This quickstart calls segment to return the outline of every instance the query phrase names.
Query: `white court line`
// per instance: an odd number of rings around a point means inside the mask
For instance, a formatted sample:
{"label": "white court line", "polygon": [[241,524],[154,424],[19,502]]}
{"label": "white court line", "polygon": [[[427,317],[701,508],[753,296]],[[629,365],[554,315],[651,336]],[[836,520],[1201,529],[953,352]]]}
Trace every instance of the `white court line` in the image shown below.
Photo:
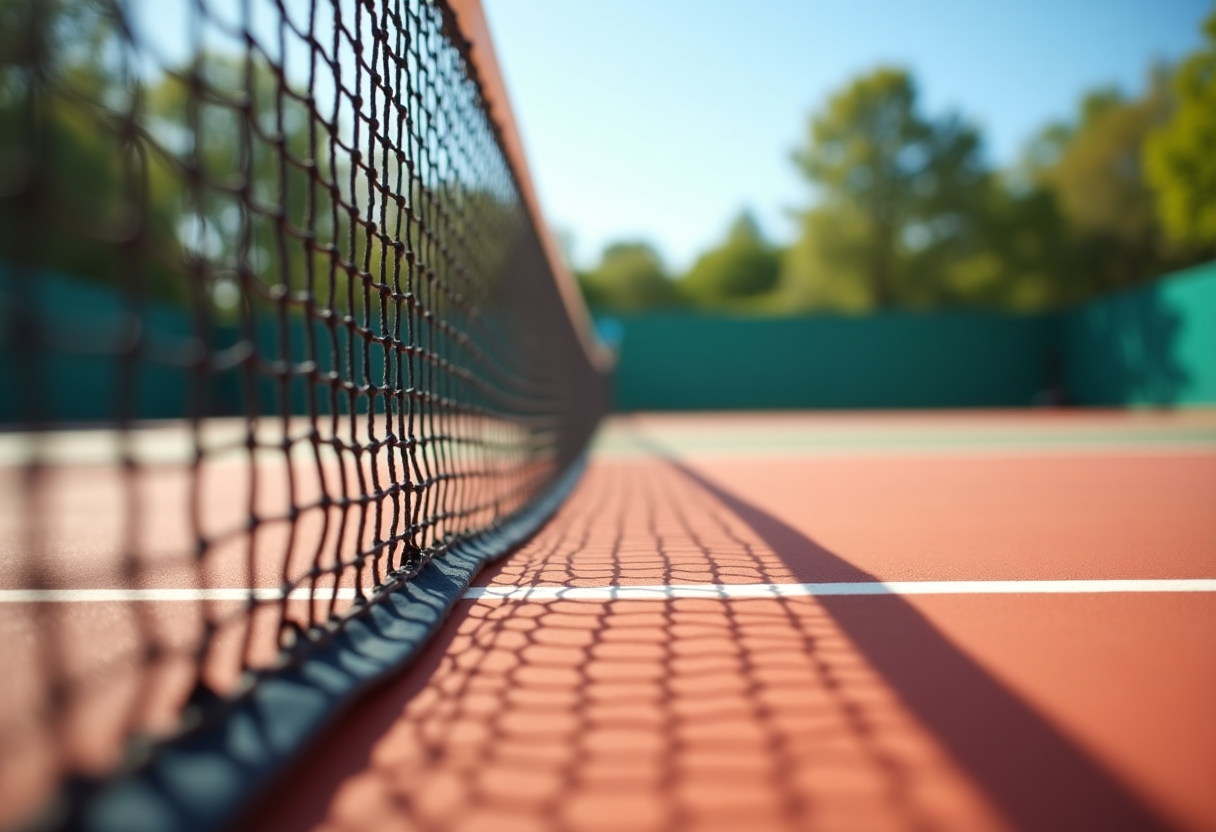
{"label": "white court line", "polygon": [[[1165,579],[1113,580],[911,581],[725,585],[721,584],[584,587],[514,587],[506,586],[470,587],[462,597],[467,600],[540,601],[549,600],[662,600],[691,598],[714,599],[848,596],[967,594],[1042,594],[1216,592],[1216,579]],[[167,589],[86,589],[0,590],[0,603],[48,603],[163,601],[247,601],[251,595],[258,601],[280,601],[285,595],[277,588]],[[300,588],[287,594],[289,600],[354,600],[355,588]]]}
{"label": "white court line", "polygon": [[536,600],[658,600],[692,598],[725,599],[751,598],[954,594],[1061,594],[1129,592],[1216,592],[1216,579],[1158,579],[1154,580],[1124,580],[920,581],[806,583],[800,584],[678,585],[616,587],[471,587],[464,595],[465,599]]}
{"label": "white court line", "polygon": [[[22,590],[6,589],[0,590],[0,603],[71,603],[156,601],[179,602],[219,601],[248,601],[251,596],[258,601],[283,601],[284,594],[279,588],[219,588],[89,589],[28,589]],[[292,590],[287,596],[290,600],[353,600],[356,596],[354,588],[320,588],[313,590],[305,588]],[[370,589],[365,595],[372,595]]]}

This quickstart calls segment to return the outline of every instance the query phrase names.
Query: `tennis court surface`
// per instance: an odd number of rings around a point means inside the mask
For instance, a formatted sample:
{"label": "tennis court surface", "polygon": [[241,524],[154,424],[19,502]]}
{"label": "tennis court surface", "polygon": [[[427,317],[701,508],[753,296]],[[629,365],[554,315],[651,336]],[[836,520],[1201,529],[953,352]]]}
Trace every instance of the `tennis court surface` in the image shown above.
{"label": "tennis court surface", "polygon": [[600,434],[586,475],[554,519],[520,551],[484,573],[415,667],[356,706],[281,782],[248,829],[893,829],[1215,829],[1216,820],[1216,477],[1216,413],[1005,413],[650,415],[612,418]]}
{"label": "tennis court surface", "polygon": [[606,415],[613,364],[542,215],[478,0],[188,2],[177,7],[124,0],[0,3],[0,822],[0,828],[105,832],[248,830],[751,830],[1216,829],[1216,411]]}

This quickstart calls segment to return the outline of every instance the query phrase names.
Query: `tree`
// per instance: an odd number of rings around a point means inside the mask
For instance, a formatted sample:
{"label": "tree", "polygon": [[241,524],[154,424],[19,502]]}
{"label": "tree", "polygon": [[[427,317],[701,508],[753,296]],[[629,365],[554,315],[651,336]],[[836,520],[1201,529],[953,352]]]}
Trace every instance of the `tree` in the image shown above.
{"label": "tree", "polygon": [[23,188],[0,201],[0,261],[11,260],[52,272],[74,275],[117,286],[141,285],[140,290],[163,300],[181,301],[185,296],[171,264],[174,247],[173,208],[149,193],[157,164],[138,139],[124,130],[127,113],[141,114],[145,99],[145,87],[111,58],[121,49],[122,24],[115,6],[74,0],[0,2],[0,152],[22,160]]}
{"label": "tree", "polygon": [[[793,297],[864,296],[859,305],[885,307],[898,303],[926,304],[940,300],[939,275],[934,266],[967,249],[976,209],[981,200],[988,174],[981,161],[979,134],[954,114],[932,121],[919,114],[914,80],[902,69],[880,68],[857,79],[831,98],[826,108],[811,119],[806,147],[795,154],[794,160],[822,196],[821,204],[804,215],[804,234],[790,258],[787,292]],[[864,289],[837,286],[826,292],[827,284],[843,280],[864,283]]]}
{"label": "tree", "polygon": [[637,311],[646,309],[682,306],[683,300],[676,285],[667,275],[660,258],[651,246],[640,242],[623,242],[610,245],[605,249],[598,267],[591,272],[578,276],[589,306],[624,311]]}
{"label": "tree", "polygon": [[734,305],[769,294],[777,285],[780,263],[779,252],[765,241],[754,218],[744,211],[733,223],[724,241],[717,247],[701,255],[691,269],[680,281],[681,291],[696,305],[709,307]]}
{"label": "tree", "polygon": [[1166,123],[1152,131],[1144,146],[1144,161],[1150,186],[1155,193],[1157,214],[1165,230],[1174,241],[1204,248],[1209,256],[1216,248],[1216,12],[1204,24],[1208,47],[1184,61],[1173,74],[1172,87],[1176,102],[1174,111]]}
{"label": "tree", "polygon": [[1170,104],[1162,73],[1153,74],[1147,92],[1139,98],[1130,99],[1115,90],[1100,90],[1084,97],[1074,123],[1050,127],[1040,139],[1039,160],[1032,176],[1037,184],[1053,191],[1076,244],[1077,265],[1088,279],[1088,293],[1131,285],[1158,275],[1178,262],[1164,241],[1141,163],[1141,148],[1150,131],[1164,120]]}
{"label": "tree", "polygon": [[826,310],[855,313],[868,312],[874,305],[874,295],[866,269],[870,259],[870,238],[865,221],[858,212],[842,207],[838,210],[813,208],[802,215],[802,236],[788,250],[783,263],[779,290],[783,307],[793,310]]}
{"label": "tree", "polygon": [[[350,220],[345,210],[337,210],[329,189],[316,185],[314,178],[335,180],[344,202],[366,209],[367,200],[342,167],[331,177],[329,136],[312,122],[307,107],[288,95],[277,101],[278,88],[286,83],[265,60],[201,51],[186,65],[164,74],[147,90],[144,116],[149,135],[165,152],[156,155],[151,179],[153,199],[172,208],[183,261],[207,261],[207,290],[234,286],[232,276],[245,271],[268,288],[278,285],[294,291],[303,290],[311,267],[314,292],[324,300],[330,280],[326,260],[314,252],[329,245],[342,252],[342,259],[373,271],[380,250],[376,241],[349,234]],[[286,229],[306,229],[313,236],[312,245],[301,245]],[[312,161],[312,172],[297,164],[280,164],[281,154]],[[252,103],[251,112],[265,114],[257,124],[239,106],[246,95]],[[247,180],[248,195],[222,184]],[[335,268],[333,282],[337,290],[347,285],[343,273]],[[186,171],[194,167],[202,176],[193,184]],[[261,302],[260,292],[245,293],[250,301]],[[206,85],[205,96],[193,89],[194,84]],[[266,210],[251,210],[251,205],[268,206]]]}
{"label": "tree", "polygon": [[1054,192],[1044,187],[1028,186],[1006,177],[994,177],[975,218],[978,245],[971,251],[943,264],[944,292],[953,304],[964,306],[998,308],[1010,311],[1033,312],[1061,306],[1081,297],[1085,292],[1084,272],[1077,263],[1074,243]]}
{"label": "tree", "polygon": [[[261,120],[264,133],[282,132],[284,149],[298,159],[311,158],[320,177],[329,173],[327,135],[310,147],[310,113],[294,96],[283,96],[276,109],[276,92],[282,81],[265,60],[201,51],[186,64],[145,79],[114,56],[122,53],[126,29],[119,5],[74,0],[0,4],[0,50],[8,62],[0,66],[0,147],[17,147],[38,180],[31,189],[36,199],[2,203],[0,210],[29,212],[28,202],[42,213],[31,234],[20,235],[26,216],[11,219],[0,212],[0,257],[27,260],[43,269],[137,291],[162,300],[185,303],[192,288],[214,296],[218,287],[236,291],[230,275],[238,273],[238,258],[264,283],[298,284],[304,271],[305,246],[278,238],[282,219],[298,228],[306,224],[313,174],[294,163],[281,173],[276,145],[255,135],[242,103],[246,93],[253,99],[252,111],[277,115]],[[325,207],[320,205],[310,229],[316,236],[313,248],[343,240]],[[250,200],[232,186],[247,176]],[[283,210],[249,211],[246,201]],[[207,270],[189,267],[207,260]],[[312,189],[326,199],[326,189]],[[347,204],[357,200],[344,192]]]}

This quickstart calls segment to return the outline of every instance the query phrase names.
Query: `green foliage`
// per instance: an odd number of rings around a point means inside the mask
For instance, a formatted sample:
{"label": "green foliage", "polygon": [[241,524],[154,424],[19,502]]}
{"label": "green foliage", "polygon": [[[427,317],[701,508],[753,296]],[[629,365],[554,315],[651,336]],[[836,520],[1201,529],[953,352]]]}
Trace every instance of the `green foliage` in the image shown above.
{"label": "green foliage", "polygon": [[[231,315],[241,294],[255,303],[282,290],[301,290],[308,281],[323,299],[327,288],[345,286],[345,274],[335,263],[374,269],[380,241],[350,233],[346,205],[367,206],[350,177],[337,176],[337,194],[316,181],[330,178],[329,136],[316,128],[305,105],[292,96],[278,96],[283,81],[263,59],[201,52],[189,64],[147,79],[122,64],[124,26],[114,5],[70,0],[4,3],[0,16],[5,64],[0,65],[0,158],[18,160],[11,168],[32,177],[27,200],[5,200],[2,210],[42,214],[36,222],[0,215],[0,259],[20,259],[46,269],[132,289],[166,301],[183,302],[190,291],[215,300],[218,315]],[[241,292],[240,281],[260,281],[264,289]],[[261,117],[255,125],[245,115],[245,99]],[[327,259],[317,253],[327,248],[335,254]]]}
{"label": "green foliage", "polygon": [[0,173],[4,191],[18,196],[0,203],[0,259],[17,260],[118,285],[141,284],[142,290],[162,299],[181,300],[184,294],[180,281],[175,280],[168,253],[174,250],[172,208],[154,197],[155,164],[124,123],[126,114],[140,114],[145,104],[143,87],[114,64],[122,29],[113,7],[63,0],[6,3],[0,18],[4,62],[0,67],[0,158],[9,162]]}
{"label": "green foliage", "polygon": [[[164,75],[147,93],[146,123],[160,160],[153,181],[153,198],[172,207],[181,255],[187,260],[206,260],[212,293],[235,298],[236,280],[256,279],[265,288],[244,294],[255,304],[279,287],[295,292],[308,290],[329,307],[328,288],[335,287],[338,301],[348,282],[317,249],[331,247],[337,251],[350,241],[342,261],[369,270],[374,266],[369,241],[359,234],[350,239],[348,215],[329,190],[317,184],[301,163],[280,164],[285,152],[289,159],[312,160],[318,176],[329,179],[328,136],[315,128],[304,105],[290,96],[276,96],[281,80],[263,60],[245,61],[233,56],[203,52],[188,66]],[[255,127],[246,117],[240,104],[247,95],[255,112],[264,114]],[[349,185],[338,193],[339,200],[355,205]],[[202,182],[192,186],[187,170],[195,166]],[[306,228],[313,237],[311,248],[298,242]],[[190,88],[201,81],[209,91],[201,97]],[[248,181],[248,196],[230,185]]]}
{"label": "green foliage", "polygon": [[871,248],[865,219],[855,211],[842,207],[837,210],[814,208],[802,215],[802,235],[787,252],[782,268],[780,293],[784,307],[793,310],[821,310],[855,313],[867,312],[874,304],[869,275],[865,272]]}
{"label": "green foliage", "polygon": [[1010,311],[1031,312],[1058,306],[1080,297],[1084,292],[1071,238],[1054,192],[1041,186],[1025,189],[1009,187],[1006,182],[994,178],[977,215],[977,247],[942,266],[943,296],[953,305],[1006,309]]}
{"label": "green foliage", "polygon": [[1160,72],[1153,76],[1146,94],[1138,99],[1128,99],[1113,90],[1092,93],[1082,101],[1075,123],[1051,128],[1056,151],[1031,172],[1036,184],[1055,193],[1075,246],[1076,266],[1087,278],[1089,293],[1131,285],[1179,265],[1164,241],[1140,161],[1141,148],[1150,131],[1166,117],[1170,102]]}
{"label": "green foliage", "polygon": [[652,247],[642,242],[624,242],[611,245],[605,249],[600,264],[595,270],[578,276],[587,302],[591,307],[621,311],[635,311],[654,308],[668,308],[683,305],[684,301],[676,285],[668,276],[659,257]]}
{"label": "green foliage", "polygon": [[1150,184],[1155,192],[1157,209],[1163,226],[1174,241],[1204,248],[1210,253],[1216,250],[1216,12],[1205,22],[1206,48],[1190,57],[1177,68],[1172,83],[1176,106],[1169,120],[1152,132],[1145,145],[1144,158]]}
{"label": "green foliage", "polygon": [[[818,193],[818,203],[802,215],[802,233],[784,260],[781,293],[787,308],[862,312],[878,307],[977,306],[1032,312],[1079,302],[1097,293],[1135,284],[1201,259],[1216,237],[1203,237],[1201,217],[1216,217],[1211,197],[1216,191],[1216,120],[1216,52],[1191,59],[1179,72],[1174,83],[1179,99],[1197,102],[1190,111],[1181,102],[1170,126],[1160,129],[1173,104],[1162,72],[1155,72],[1144,95],[1131,99],[1112,89],[1085,96],[1073,121],[1046,126],[1029,144],[1022,164],[1002,175],[985,169],[979,156],[979,134],[954,115],[932,121],[917,112],[915,84],[905,72],[882,68],[854,80],[812,118],[806,147],[794,159]],[[1154,135],[1148,158],[1159,191],[1156,207],[1141,162],[1142,147]],[[1157,207],[1175,216],[1175,244],[1164,235]]]}
{"label": "green foliage", "polygon": [[753,217],[745,213],[738,217],[731,227],[725,240],[717,247],[703,254],[679,283],[682,292],[694,304],[704,307],[727,307],[758,298],[772,292],[777,284],[780,266],[779,252],[764,240]]}
{"label": "green foliage", "polygon": [[794,155],[795,162],[821,195],[820,205],[803,215],[803,236],[789,256],[783,280],[785,293],[793,303],[813,308],[862,309],[895,305],[923,305],[941,301],[940,266],[974,247],[975,217],[984,195],[989,175],[981,163],[979,134],[954,114],[931,121],[919,112],[914,82],[904,70],[880,68],[855,80],[830,100],[824,110],[811,118],[806,146]]}

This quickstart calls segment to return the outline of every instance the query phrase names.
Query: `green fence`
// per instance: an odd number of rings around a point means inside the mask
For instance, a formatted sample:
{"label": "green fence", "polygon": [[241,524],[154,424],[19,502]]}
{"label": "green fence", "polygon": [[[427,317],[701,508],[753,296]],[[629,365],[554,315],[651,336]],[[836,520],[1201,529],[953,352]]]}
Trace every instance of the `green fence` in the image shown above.
{"label": "green fence", "polygon": [[[63,423],[106,423],[121,419],[138,420],[246,414],[307,413],[311,400],[319,414],[382,411],[385,406],[382,394],[372,403],[365,391],[352,400],[345,393],[331,397],[323,378],[340,367],[344,378],[365,390],[372,385],[384,386],[387,347],[350,334],[344,324],[331,331],[320,321],[307,322],[299,312],[281,313],[267,303],[254,315],[247,334],[234,319],[195,319],[188,308],[150,300],[138,306],[114,287],[49,271],[21,272],[0,262],[0,424]],[[391,377],[457,398],[466,405],[494,406],[493,398],[473,382],[434,369],[421,360],[397,357],[389,367]],[[469,333],[466,350],[492,351],[494,316],[483,312],[479,328]],[[443,360],[468,361],[467,353],[456,355],[450,339],[441,336],[433,348]],[[429,320],[413,320],[413,332],[422,344],[430,340]],[[374,333],[382,323],[374,317],[364,325]]]}
{"label": "green fence", "polygon": [[1076,402],[1091,405],[1216,405],[1216,260],[1139,288],[1104,297],[1068,314],[1062,319],[1067,391]]}
{"label": "green fence", "polygon": [[[826,316],[769,319],[685,314],[651,314],[599,320],[601,330],[620,346],[614,396],[618,410],[669,409],[1016,407],[1058,399],[1077,405],[1152,406],[1216,405],[1216,261],[1139,288],[1101,298],[1075,310],[1054,316],[1010,316],[956,312],[892,313],[866,317]],[[15,274],[0,272],[0,387],[0,424],[45,419],[53,421],[102,421],[115,418],[119,400],[133,401],[132,419],[180,417],[199,407],[203,413],[244,413],[245,378],[238,362],[208,366],[205,403],[189,401],[201,338],[183,310],[151,303],[134,318],[113,289],[59,275],[41,275],[27,289],[26,307],[33,306],[42,318],[34,328],[47,342],[32,352],[17,349],[21,322],[14,317]],[[268,316],[256,325],[256,350],[269,364],[285,353],[301,361],[306,333],[302,322],[293,318],[284,330]],[[254,384],[259,412],[276,412],[285,392],[293,411],[304,409],[303,379],[297,378],[286,392],[261,375]],[[239,340],[236,327],[210,323],[205,333],[213,359]],[[123,379],[123,355],[133,322],[141,328],[142,356],[134,375]],[[378,356],[372,355],[372,379],[383,373]],[[131,384],[133,395],[119,395],[119,383]]]}
{"label": "green fence", "polygon": [[[181,417],[189,411],[190,375],[196,362],[191,322],[182,309],[152,302],[137,310],[130,309],[120,294],[110,287],[57,274],[20,275],[0,262],[0,423],[43,421],[104,422],[118,418],[145,419]],[[137,340],[155,360],[136,362],[128,359]],[[128,409],[120,414],[119,402],[128,402]]]}
{"label": "green fence", "polygon": [[682,409],[1023,406],[1048,386],[1046,370],[1050,363],[1051,322],[1045,319],[963,314],[886,314],[863,318],[835,317],[751,319],[686,315],[649,315],[623,319],[615,392],[615,403],[620,410]]}
{"label": "green fence", "polygon": [[1061,400],[1076,405],[1179,405],[1216,404],[1216,265],[1213,261],[1141,288],[1108,296],[1060,315],[1018,316],[957,312],[891,313],[865,317],[828,316],[770,319],[688,314],[648,314],[600,320],[600,328],[619,348],[614,397],[618,410],[657,409],[1016,407]]}

